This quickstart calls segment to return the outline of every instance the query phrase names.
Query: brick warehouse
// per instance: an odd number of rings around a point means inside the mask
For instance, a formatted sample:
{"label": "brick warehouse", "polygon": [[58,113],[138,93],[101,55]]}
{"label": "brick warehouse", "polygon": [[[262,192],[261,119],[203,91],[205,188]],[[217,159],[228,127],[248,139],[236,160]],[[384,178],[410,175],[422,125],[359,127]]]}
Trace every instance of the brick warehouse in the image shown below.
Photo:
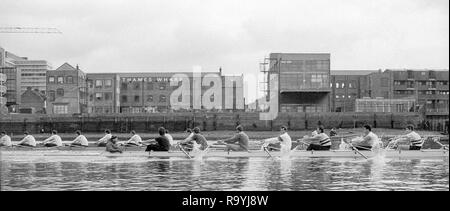
{"label": "brick warehouse", "polygon": [[[161,72],[155,72],[151,73],[99,73],[87,74],[88,94],[88,113],[146,113],[163,112],[182,111],[183,109],[175,109],[170,101],[171,94],[180,88],[181,81],[177,81],[175,85],[171,84],[171,80],[174,80],[176,75],[186,75],[189,82],[189,93],[186,100],[188,107],[185,111],[193,109],[200,110],[205,109],[204,104],[218,101],[220,103],[214,109],[226,111],[235,111],[244,109],[243,89],[243,76],[224,76],[219,72],[205,72],[201,74],[201,79],[203,84],[194,85],[193,73],[189,72],[169,72],[165,73]],[[208,90],[213,87],[215,83],[222,85],[218,88],[221,92],[210,96]],[[195,99],[196,91],[201,98]],[[199,107],[195,107],[196,101],[200,103]],[[184,100],[180,96],[179,101]]]}

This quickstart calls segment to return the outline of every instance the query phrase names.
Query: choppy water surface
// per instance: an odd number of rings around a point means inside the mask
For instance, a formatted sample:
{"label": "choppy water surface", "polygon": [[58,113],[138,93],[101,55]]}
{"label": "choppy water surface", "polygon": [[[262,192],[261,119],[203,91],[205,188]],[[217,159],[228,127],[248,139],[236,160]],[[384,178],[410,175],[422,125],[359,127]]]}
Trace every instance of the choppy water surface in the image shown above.
{"label": "choppy water surface", "polygon": [[83,162],[79,160],[75,162],[39,160],[30,161],[16,160],[1,160],[1,190],[215,190],[292,190],[296,191],[309,190],[449,190],[449,161],[442,159],[402,160],[396,159],[390,160],[332,159],[311,159],[293,158],[289,160],[274,160],[262,158],[208,158],[201,160],[173,159],[129,160],[123,161],[112,159],[107,160]]}

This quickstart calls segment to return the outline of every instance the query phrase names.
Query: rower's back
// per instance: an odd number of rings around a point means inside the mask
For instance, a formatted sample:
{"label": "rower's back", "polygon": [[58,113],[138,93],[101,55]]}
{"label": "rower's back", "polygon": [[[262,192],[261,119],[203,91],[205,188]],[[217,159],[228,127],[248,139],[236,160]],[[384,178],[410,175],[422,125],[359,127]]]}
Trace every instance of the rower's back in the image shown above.
{"label": "rower's back", "polygon": [[158,143],[159,147],[160,150],[154,150],[157,151],[169,151],[171,145],[169,139],[164,135],[162,135],[154,139]]}
{"label": "rower's back", "polygon": [[207,148],[208,146],[207,140],[206,139],[203,135],[199,133],[195,133],[192,138],[196,143],[201,145],[202,147],[199,149],[203,150]]}

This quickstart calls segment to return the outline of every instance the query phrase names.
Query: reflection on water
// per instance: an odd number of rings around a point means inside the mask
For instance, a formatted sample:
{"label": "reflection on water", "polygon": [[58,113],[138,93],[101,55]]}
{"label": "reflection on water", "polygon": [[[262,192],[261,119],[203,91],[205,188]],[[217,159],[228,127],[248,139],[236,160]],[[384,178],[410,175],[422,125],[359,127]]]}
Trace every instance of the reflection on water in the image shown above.
{"label": "reflection on water", "polygon": [[296,191],[305,190],[449,190],[449,162],[442,160],[399,160],[379,159],[369,160],[337,159],[330,158],[324,159],[276,159],[254,158],[209,158],[204,160],[168,159],[150,160],[142,162],[115,162],[113,158],[108,162],[29,162],[1,161],[1,190],[292,190]]}

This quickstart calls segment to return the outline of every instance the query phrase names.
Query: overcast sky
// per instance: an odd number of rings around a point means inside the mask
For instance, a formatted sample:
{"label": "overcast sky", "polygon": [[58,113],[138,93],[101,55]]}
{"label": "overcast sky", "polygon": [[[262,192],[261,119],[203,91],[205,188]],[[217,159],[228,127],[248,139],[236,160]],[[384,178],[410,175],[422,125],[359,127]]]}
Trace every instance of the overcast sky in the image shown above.
{"label": "overcast sky", "polygon": [[306,52],[331,53],[331,69],[435,68],[449,69],[449,0],[443,0],[242,0],[155,0],[149,1],[135,0],[2,0],[0,3],[0,26],[57,27],[63,34],[0,34],[0,46],[13,53],[33,59],[45,59],[52,63],[54,69],[65,62],[79,65],[85,72],[190,71],[193,65],[201,65],[205,71],[216,71],[221,65],[225,74],[258,73],[260,63],[270,52]]}

